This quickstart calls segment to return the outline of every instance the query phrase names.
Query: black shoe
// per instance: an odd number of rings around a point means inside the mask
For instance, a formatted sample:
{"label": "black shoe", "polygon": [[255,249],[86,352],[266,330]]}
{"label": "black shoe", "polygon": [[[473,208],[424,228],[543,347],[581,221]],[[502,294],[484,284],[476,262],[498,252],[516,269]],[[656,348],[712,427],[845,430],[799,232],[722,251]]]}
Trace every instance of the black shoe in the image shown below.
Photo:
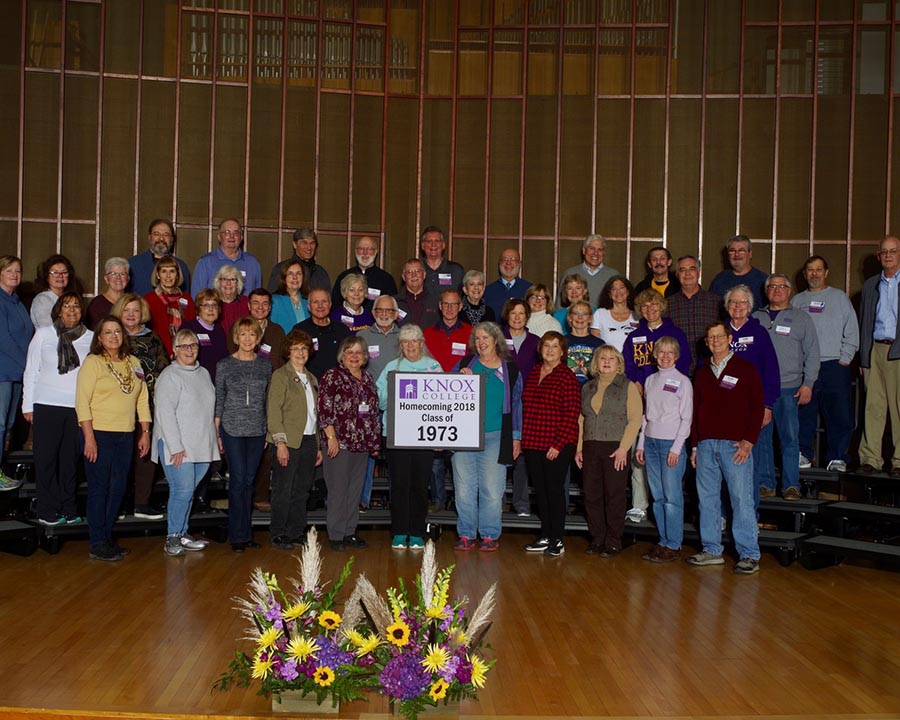
{"label": "black shoe", "polygon": [[857,471],[860,474],[868,476],[873,474],[879,470],[869,463],[865,463],[859,467]]}
{"label": "black shoe", "polygon": [[114,542],[110,543],[114,549],[123,557],[130,554],[130,549],[121,546]]}
{"label": "black shoe", "polygon": [[585,553],[591,555],[601,555],[604,551],[605,548],[600,544],[593,542],[586,548]]}
{"label": "black shoe", "polygon": [[534,553],[544,552],[550,545],[550,541],[548,537],[543,537],[525,545],[524,548],[526,552],[536,552]]}
{"label": "black shoe", "polygon": [[297,537],[290,540],[292,547],[297,548],[301,548],[301,549],[306,547],[306,537]]}
{"label": "black shoe", "polygon": [[564,553],[565,549],[562,541],[560,540],[550,542],[544,551],[544,554],[553,557],[558,557]]}
{"label": "black shoe", "polygon": [[340,541],[331,541],[330,546],[333,551],[339,552],[343,552],[345,549],[344,543]]}
{"label": "black shoe", "polygon": [[614,557],[620,553],[620,549],[612,547],[607,547],[600,553],[600,557],[606,558],[610,558]]}
{"label": "black shoe", "polygon": [[246,549],[247,548],[254,549],[258,549],[262,546],[260,544],[252,540],[243,543]]}
{"label": "black shoe", "polygon": [[123,557],[114,546],[109,543],[103,543],[99,545],[91,547],[90,552],[90,558],[110,562],[120,561]]}
{"label": "black shoe", "polygon": [[290,539],[285,536],[279,536],[272,538],[272,545],[277,548],[282,549],[293,549],[294,543]]}
{"label": "black shoe", "polygon": [[135,505],[134,517],[149,520],[160,520],[164,518],[164,513],[160,508],[148,504],[148,505]]}
{"label": "black shoe", "polygon": [[348,536],[343,539],[343,544],[349,547],[354,548],[363,549],[368,547],[367,542],[358,536],[354,534],[355,535]]}
{"label": "black shoe", "polygon": [[238,553],[243,553],[245,549],[245,543],[233,543],[231,544],[233,552]]}
{"label": "black shoe", "polygon": [[209,505],[205,499],[195,498],[192,503],[192,513],[208,513],[211,509]]}

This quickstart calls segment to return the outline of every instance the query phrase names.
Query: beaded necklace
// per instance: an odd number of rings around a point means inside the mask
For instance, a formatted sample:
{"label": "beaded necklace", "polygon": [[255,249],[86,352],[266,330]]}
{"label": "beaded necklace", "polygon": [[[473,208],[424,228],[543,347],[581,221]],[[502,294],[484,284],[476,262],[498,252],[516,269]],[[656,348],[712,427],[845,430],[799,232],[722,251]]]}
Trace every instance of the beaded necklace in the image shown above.
{"label": "beaded necklace", "polygon": [[108,354],[104,352],[102,355],[107,368],[117,382],[120,388],[125,395],[130,394],[134,391],[136,377],[132,366],[128,359],[128,355],[122,358],[126,368],[124,376],[116,370]]}

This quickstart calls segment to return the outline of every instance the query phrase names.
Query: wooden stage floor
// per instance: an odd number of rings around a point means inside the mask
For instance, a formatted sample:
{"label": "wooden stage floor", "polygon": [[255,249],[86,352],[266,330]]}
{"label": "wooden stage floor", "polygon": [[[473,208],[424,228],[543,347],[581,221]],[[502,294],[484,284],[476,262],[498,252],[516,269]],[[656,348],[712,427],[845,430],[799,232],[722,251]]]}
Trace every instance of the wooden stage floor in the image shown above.
{"label": "wooden stage floor", "polygon": [[[494,580],[499,588],[496,618],[488,638],[499,661],[477,703],[464,702],[461,713],[470,717],[900,718],[900,573],[846,565],[810,572],[795,564],[785,569],[765,554],[758,576],[733,576],[730,565],[694,569],[683,563],[657,566],[639,559],[649,546],[642,542],[610,560],[584,555],[585,537],[570,537],[565,555],[556,559],[524,554],[520,546],[533,535],[505,532],[498,554],[454,553],[450,534],[437,543],[440,565],[457,563],[453,590],[477,599]],[[270,705],[251,688],[212,694],[210,687],[229,661],[243,627],[230,598],[243,593],[250,571],[258,565],[283,577],[296,576],[293,554],[269,547],[235,556],[228,544],[213,544],[207,551],[174,558],[164,556],[162,537],[123,538],[132,553],[120,564],[88,560],[86,541],[68,541],[58,555],[0,556],[0,717],[271,717]],[[388,530],[361,530],[371,548],[356,552],[355,572],[364,571],[379,590],[419,571],[419,554],[391,551]],[[385,702],[377,699],[342,709],[341,717],[365,717],[388,711]],[[347,556],[324,549],[325,575],[335,574]]]}

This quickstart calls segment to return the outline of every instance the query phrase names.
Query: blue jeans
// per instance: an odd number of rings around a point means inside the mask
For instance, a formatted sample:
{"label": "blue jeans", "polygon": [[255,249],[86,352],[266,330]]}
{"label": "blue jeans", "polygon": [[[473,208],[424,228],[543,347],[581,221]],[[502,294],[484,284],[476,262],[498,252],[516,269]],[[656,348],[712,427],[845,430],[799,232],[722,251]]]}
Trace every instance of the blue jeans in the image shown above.
{"label": "blue jeans", "polygon": [[0,464],[2,462],[6,436],[15,421],[17,409],[21,395],[22,389],[22,382],[5,381],[0,383]]}
{"label": "blue jeans", "polygon": [[667,463],[668,453],[674,440],[652,438],[647,436],[644,442],[644,455],[648,485],[653,499],[653,510],[661,545],[677,551],[681,548],[683,536],[684,498],[682,484],[687,458],[684,446],[679,454],[678,461],[674,467],[669,467]]}
{"label": "blue jeans", "polygon": [[169,494],[167,508],[167,535],[184,535],[187,531],[194,490],[209,468],[210,463],[193,463],[184,461],[178,466],[167,464],[168,456],[165,451],[163,439],[158,439],[158,450],[159,458],[169,485]]}
{"label": "blue jeans", "polygon": [[774,459],[773,428],[778,432],[781,448],[781,477],[782,491],[792,487],[799,488],[799,428],[798,403],[794,395],[799,391],[797,387],[782,389],[773,407],[772,422],[761,430],[758,442],[753,449],[754,464],[756,468],[755,479],[755,507],[759,505],[759,487],[765,487],[774,491],[776,487]]}
{"label": "blue jeans", "polygon": [[366,472],[361,495],[360,502],[368,508],[370,503],[374,476],[375,459],[373,456],[369,456],[367,463]]}
{"label": "blue jeans", "polygon": [[474,539],[479,535],[483,538],[498,539],[501,533],[502,502],[506,481],[506,466],[498,462],[501,431],[485,432],[485,446],[483,451],[477,452],[456,451],[452,454],[452,463],[454,476],[455,500],[458,517],[457,530],[459,536]]}
{"label": "blue jeans", "polygon": [[255,476],[263,453],[265,442],[265,435],[244,437],[230,436],[222,426],[221,433],[223,445],[229,468],[228,497],[229,543],[242,543],[252,541],[252,500]]}
{"label": "blue jeans", "polygon": [[132,458],[133,431],[117,432],[95,430],[94,434],[97,446],[97,458],[95,462],[85,461],[84,466],[88,485],[87,502],[87,518],[90,546],[94,547],[112,541],[112,528],[116,520],[126,486]]}
{"label": "blue jeans", "polygon": [[814,444],[818,415],[821,410],[827,438],[826,465],[833,460],[849,461],[848,450],[853,429],[853,422],[851,402],[851,388],[852,380],[850,368],[842,365],[837,360],[821,362],[818,379],[814,385],[811,402],[799,408],[799,440],[800,450],[809,460],[814,460]]}
{"label": "blue jeans", "polygon": [[430,485],[430,497],[433,504],[443,509],[446,505],[447,500],[446,485],[446,473],[447,451],[435,451],[434,455]]}
{"label": "blue jeans", "polygon": [[742,465],[735,464],[732,457],[736,449],[735,441],[718,439],[702,440],[698,443],[696,477],[700,511],[700,533],[703,550],[714,555],[722,555],[721,494],[722,482],[724,478],[730,497],[733,513],[732,530],[736,547],[741,558],[759,559],[758,528],[753,499],[753,471],[754,465],[752,455]]}

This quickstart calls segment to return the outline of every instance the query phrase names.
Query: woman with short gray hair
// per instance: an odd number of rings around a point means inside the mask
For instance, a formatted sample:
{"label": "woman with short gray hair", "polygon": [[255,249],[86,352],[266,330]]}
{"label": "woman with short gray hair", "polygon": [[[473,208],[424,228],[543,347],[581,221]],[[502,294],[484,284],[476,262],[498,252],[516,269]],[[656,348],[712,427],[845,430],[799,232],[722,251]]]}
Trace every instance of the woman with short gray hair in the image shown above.
{"label": "woman with short gray hair", "polygon": [[244,286],[243,278],[240,272],[232,265],[222,265],[216,273],[213,280],[213,287],[216,291],[221,301],[220,312],[220,323],[227,337],[229,335],[232,327],[238,319],[249,315],[249,298],[242,293]]}
{"label": "woman with short gray hair", "polygon": [[462,293],[461,314],[470,325],[474,326],[483,321],[497,321],[494,312],[485,302],[483,297],[486,283],[484,274],[478,270],[470,270],[465,273],[462,282]]}
{"label": "woman with short gray hair", "polygon": [[85,326],[91,331],[101,319],[110,314],[113,306],[120,297],[124,294],[130,278],[130,266],[127,259],[120,257],[111,257],[106,262],[104,268],[104,279],[106,283],[106,289],[94,297],[88,305],[85,314]]}

